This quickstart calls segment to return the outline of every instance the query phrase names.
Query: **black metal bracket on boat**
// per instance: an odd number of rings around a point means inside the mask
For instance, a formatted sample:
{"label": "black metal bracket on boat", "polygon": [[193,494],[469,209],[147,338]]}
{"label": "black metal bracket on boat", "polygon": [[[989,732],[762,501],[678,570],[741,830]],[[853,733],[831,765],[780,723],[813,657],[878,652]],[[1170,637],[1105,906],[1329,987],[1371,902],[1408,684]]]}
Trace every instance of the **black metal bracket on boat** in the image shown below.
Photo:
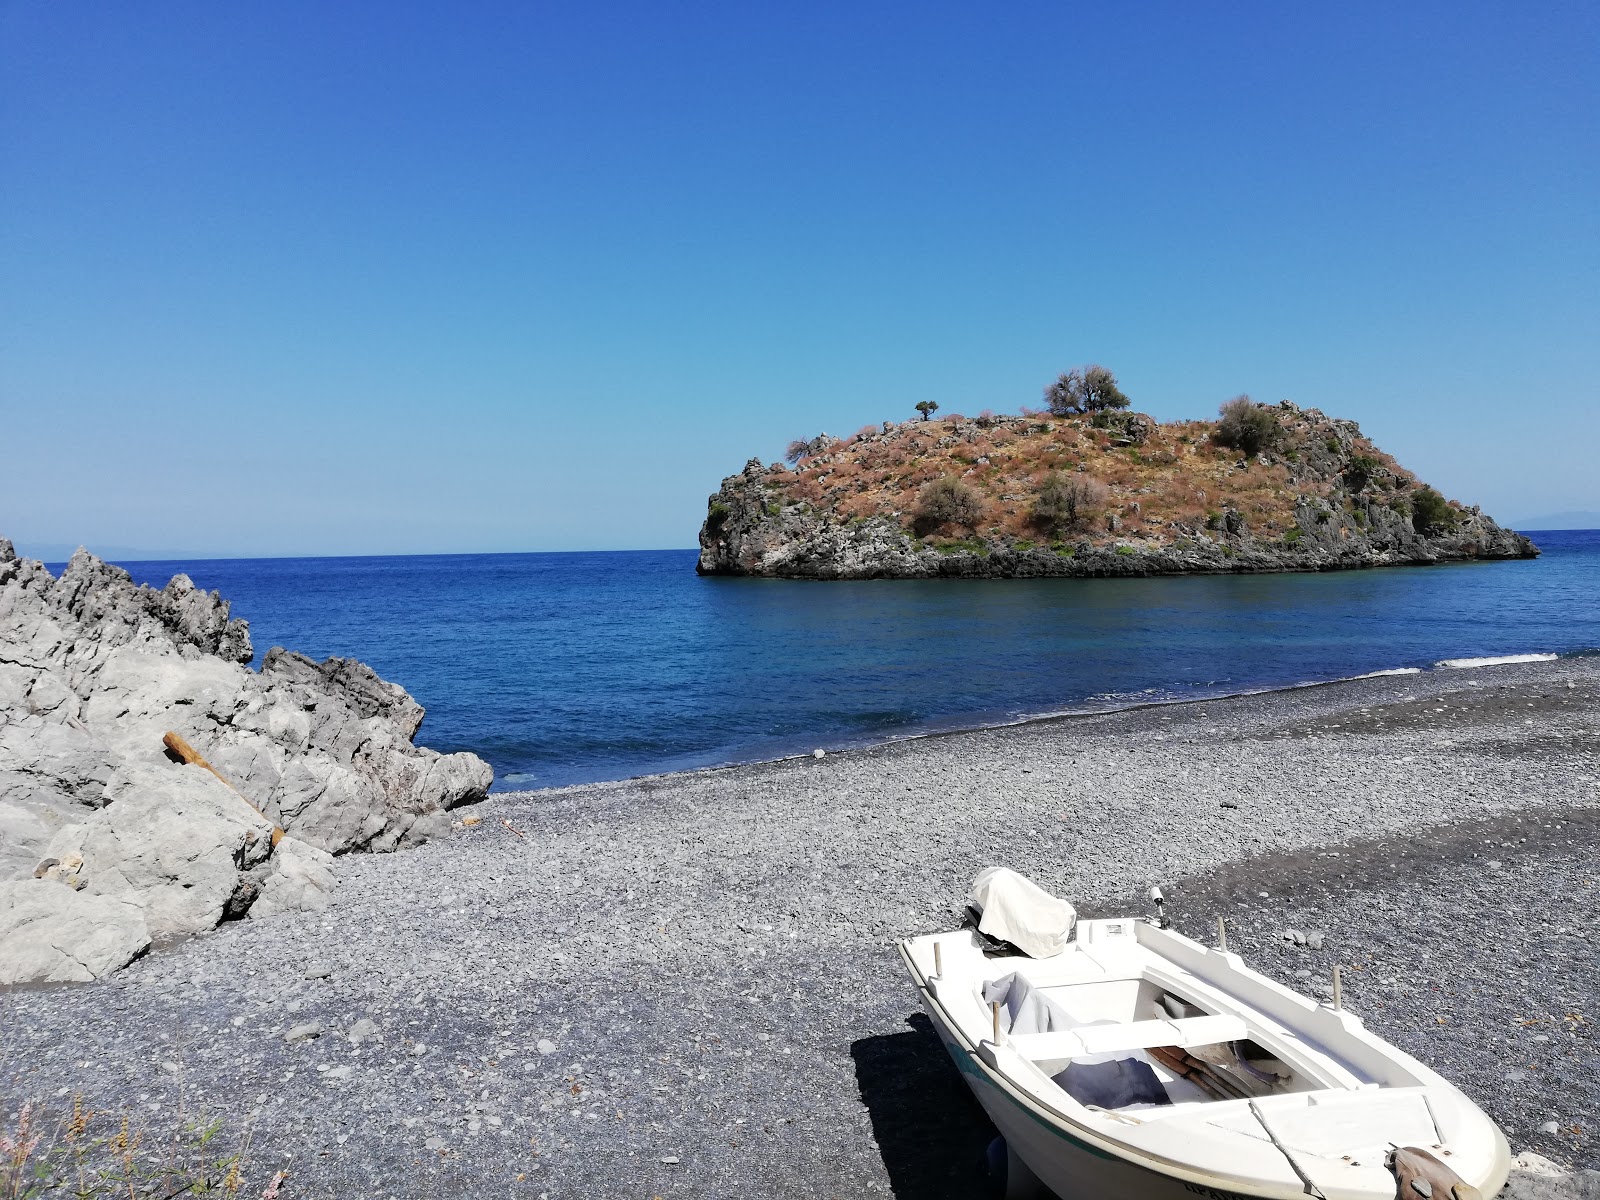
{"label": "black metal bracket on boat", "polygon": [[1159,886],[1151,886],[1149,897],[1155,908],[1155,915],[1149,920],[1156,928],[1165,929],[1170,927],[1170,920],[1165,916],[1164,903],[1164,896]]}

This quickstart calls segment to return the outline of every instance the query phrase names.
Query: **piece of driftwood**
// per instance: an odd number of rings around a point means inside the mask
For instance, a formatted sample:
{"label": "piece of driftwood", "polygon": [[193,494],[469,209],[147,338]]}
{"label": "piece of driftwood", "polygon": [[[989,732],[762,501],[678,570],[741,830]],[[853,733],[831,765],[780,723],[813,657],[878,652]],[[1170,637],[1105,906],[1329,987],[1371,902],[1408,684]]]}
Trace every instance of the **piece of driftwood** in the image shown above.
{"label": "piece of driftwood", "polygon": [[[181,735],[169,730],[163,737],[163,744],[171,754],[184,763],[204,768],[231,790],[254,811],[266,820],[266,815],[230,780],[201,755]],[[274,823],[271,837],[272,845],[276,848],[286,832]]]}
{"label": "piece of driftwood", "polygon": [[506,818],[501,818],[501,822],[506,828],[520,839],[526,840],[526,836],[524,832],[518,829]]}

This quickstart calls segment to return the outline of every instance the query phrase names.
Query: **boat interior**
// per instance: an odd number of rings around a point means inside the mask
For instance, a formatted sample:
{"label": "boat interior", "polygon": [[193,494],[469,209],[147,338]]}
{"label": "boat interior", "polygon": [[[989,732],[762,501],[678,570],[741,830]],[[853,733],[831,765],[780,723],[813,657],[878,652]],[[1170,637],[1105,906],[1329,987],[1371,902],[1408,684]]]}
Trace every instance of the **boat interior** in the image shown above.
{"label": "boat interior", "polygon": [[[1230,958],[1191,944],[1206,960],[1202,972],[1140,946],[1138,922],[1084,922],[1068,952],[1050,959],[986,959],[987,976],[968,983],[1012,1050],[1084,1107],[1150,1119],[1204,1105],[1300,1093],[1347,1092],[1413,1085],[1420,1081],[1397,1073],[1393,1063],[1336,1051],[1343,1015],[1318,1006],[1247,971],[1230,980]],[[1324,1038],[1308,1037],[1308,1022],[1325,1030]],[[1287,1003],[1301,1011],[1272,1014]]]}
{"label": "boat interior", "polygon": [[[1039,999],[1055,1017],[1048,1031],[1012,1034],[1017,1049],[1074,1098],[1110,1109],[1148,1109],[1174,1103],[1205,1102],[1325,1088],[1334,1082],[1269,1050],[1254,1039],[1248,1023],[1239,1015],[1213,1012],[1175,987],[1142,976],[1037,988]],[[1142,1063],[1136,1070],[1108,1071],[1107,1064]]]}

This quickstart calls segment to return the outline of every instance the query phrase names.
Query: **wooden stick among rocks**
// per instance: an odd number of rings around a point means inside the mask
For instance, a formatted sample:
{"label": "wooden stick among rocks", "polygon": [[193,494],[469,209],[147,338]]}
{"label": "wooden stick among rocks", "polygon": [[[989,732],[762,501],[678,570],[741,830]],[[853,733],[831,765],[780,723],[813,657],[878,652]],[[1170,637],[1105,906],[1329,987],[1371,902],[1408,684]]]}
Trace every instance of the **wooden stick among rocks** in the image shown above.
{"label": "wooden stick among rocks", "polygon": [[[163,735],[163,744],[169,752],[184,763],[201,767],[208,771],[232,791],[263,819],[267,819],[265,814],[230,780],[219,771],[194,749],[185,739],[175,732],[169,731]],[[285,834],[285,830],[274,823],[271,836],[271,845],[276,848]]]}

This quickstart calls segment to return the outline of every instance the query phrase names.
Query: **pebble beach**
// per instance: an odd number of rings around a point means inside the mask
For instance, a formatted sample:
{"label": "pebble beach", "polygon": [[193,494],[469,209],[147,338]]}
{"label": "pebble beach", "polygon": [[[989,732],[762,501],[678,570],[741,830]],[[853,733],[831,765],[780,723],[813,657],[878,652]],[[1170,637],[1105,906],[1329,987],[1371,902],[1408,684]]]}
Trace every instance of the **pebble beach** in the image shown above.
{"label": "pebble beach", "polygon": [[1600,896],[1600,657],[1553,661],[1433,671],[921,738],[846,753],[543,792],[499,794],[458,813],[454,835],[410,851],[337,859],[340,886],[328,910],[239,923],[154,951],[106,981],[0,992],[0,1100],[63,1112],[75,1095],[161,1129],[179,1112],[224,1117],[224,1137],[249,1138],[254,1179],[287,1169],[284,1197],[967,1197],[983,1194],[988,1127],[918,1012],[894,939],[956,925],[971,878],[986,865],[1013,866],[1093,915],[1147,911],[1145,892],[1160,883],[1178,929],[1208,939],[1223,914],[1233,949],[1289,985],[1319,995],[1342,966],[1345,1002],[1377,1031],[1451,1078],[1505,1128],[1511,1144],[1573,1167],[1600,1168],[1600,961],[1593,914]]}

